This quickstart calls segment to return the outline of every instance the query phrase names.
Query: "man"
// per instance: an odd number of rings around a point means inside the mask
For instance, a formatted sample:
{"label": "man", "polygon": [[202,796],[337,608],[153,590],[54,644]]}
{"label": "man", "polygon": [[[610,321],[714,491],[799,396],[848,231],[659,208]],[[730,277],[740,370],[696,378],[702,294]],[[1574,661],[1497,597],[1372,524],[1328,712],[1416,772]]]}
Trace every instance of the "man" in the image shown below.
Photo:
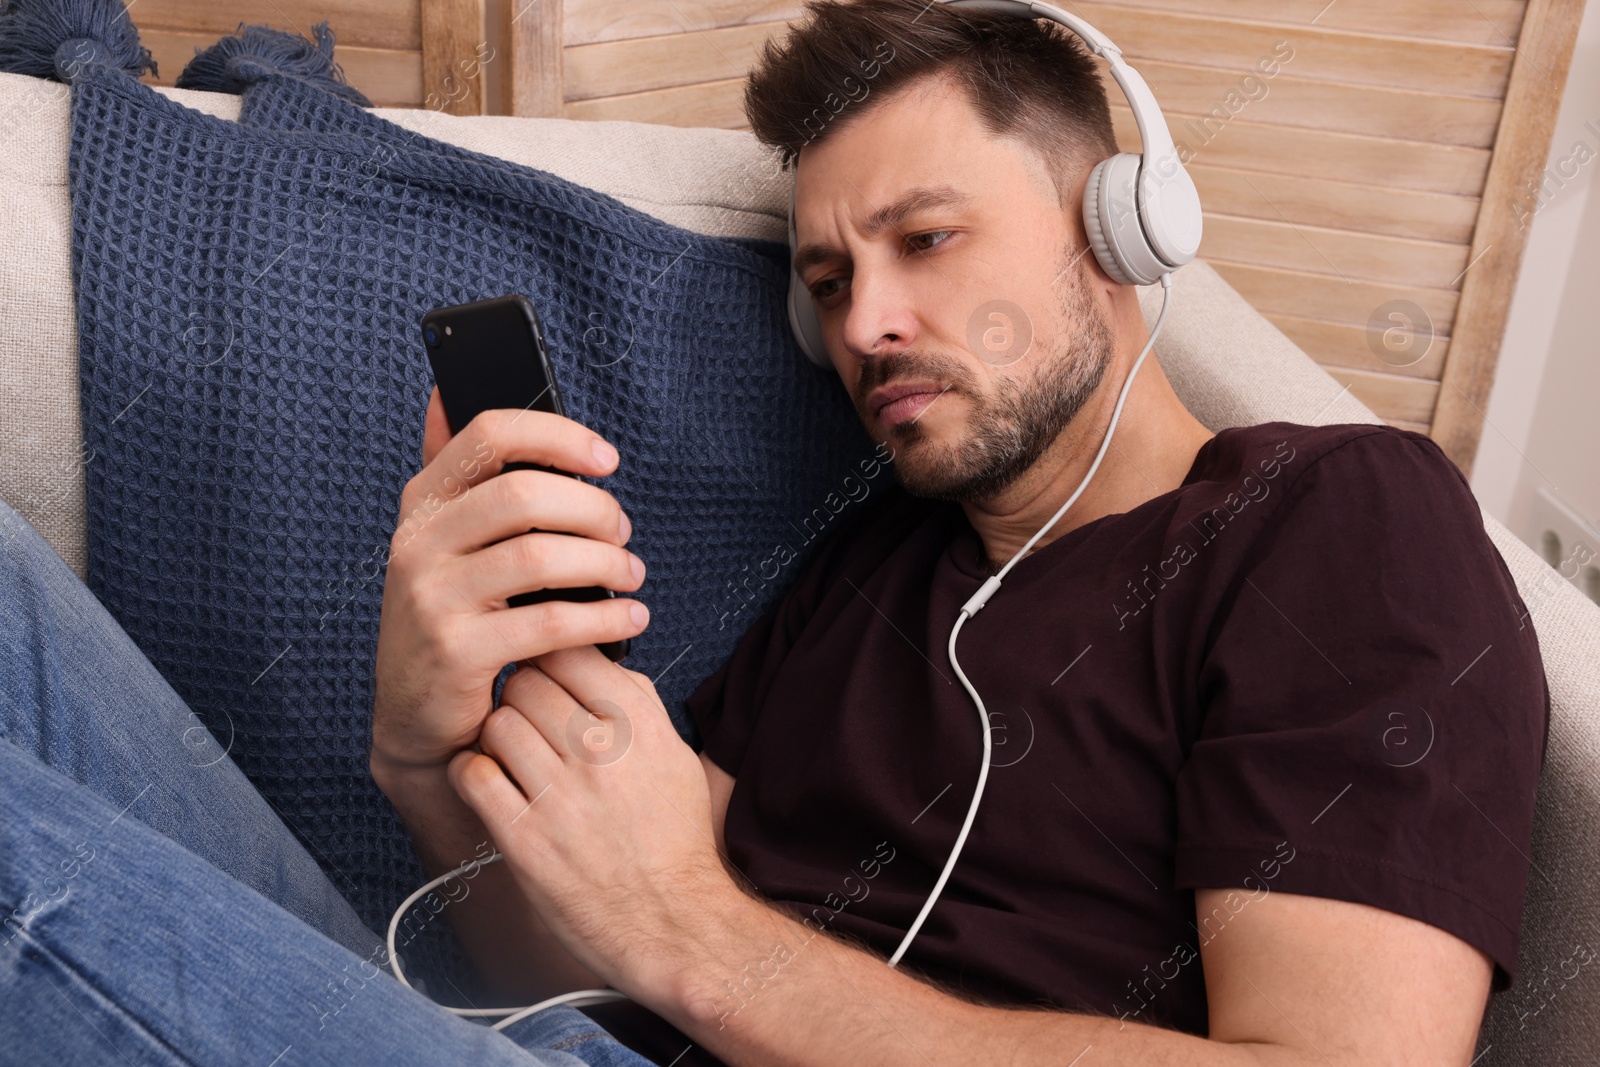
{"label": "man", "polygon": [[[1088,250],[1078,210],[1089,168],[1115,151],[1106,99],[1091,63],[1056,26],[900,0],[822,1],[781,47],[768,47],[746,90],[753,131],[796,165],[797,268],[817,307],[832,364],[905,489],[876,503],[823,549],[798,583],[689,702],[706,740],[698,759],[677,737],[647,678],[608,662],[588,644],[639,634],[648,616],[634,600],[506,608],[505,597],[532,587],[640,588],[644,565],[627,551],[628,519],[601,488],[534,471],[492,479],[438,517],[390,561],[380,641],[372,768],[436,873],[469,859],[487,838],[505,854],[452,916],[479,965],[508,992],[528,997],[609,984],[645,1007],[591,1010],[657,1062],[950,1064],[1468,1064],[1489,992],[1511,981],[1548,704],[1536,641],[1464,479],[1427,437],[1387,427],[1269,425],[1211,433],[1186,411],[1153,359],[1134,381],[1110,454],[1082,496],[963,630],[955,655],[989,708],[995,764],[964,853],[901,967],[884,965],[935,884],[973,795],[983,738],[946,647],[960,605],[1051,516],[1085,475],[1146,332],[1134,290],[1111,281]],[[421,472],[405,490],[401,513],[490,448],[475,485],[516,459],[602,476],[619,461],[594,433],[565,419],[490,412],[450,440],[433,398]],[[572,723],[630,738],[624,759],[596,758]],[[485,718],[498,667],[524,661]],[[1000,300],[1011,337],[979,342]]]}

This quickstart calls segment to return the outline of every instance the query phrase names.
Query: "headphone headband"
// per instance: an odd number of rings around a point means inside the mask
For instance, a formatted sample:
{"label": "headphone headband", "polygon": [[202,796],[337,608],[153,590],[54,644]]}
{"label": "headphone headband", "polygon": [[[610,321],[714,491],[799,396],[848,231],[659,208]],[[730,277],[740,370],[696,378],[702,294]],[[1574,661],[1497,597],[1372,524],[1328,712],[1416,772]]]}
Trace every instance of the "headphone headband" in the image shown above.
{"label": "headphone headband", "polygon": [[[1022,18],[1045,18],[1065,26],[1108,63],[1112,76],[1128,101],[1141,135],[1142,153],[1119,153],[1098,164],[1090,174],[1084,193],[1083,218],[1090,245],[1106,274],[1121,284],[1150,285],[1196,258],[1204,221],[1197,192],[1180,159],[1161,110],[1143,77],[1125,62],[1118,46],[1084,19],[1041,0],[935,0],[950,7],[987,11]],[[813,300],[796,272],[791,267],[788,315],[799,346],[812,362],[831,367]],[[788,230],[791,259],[797,246],[794,191],[791,187]]]}

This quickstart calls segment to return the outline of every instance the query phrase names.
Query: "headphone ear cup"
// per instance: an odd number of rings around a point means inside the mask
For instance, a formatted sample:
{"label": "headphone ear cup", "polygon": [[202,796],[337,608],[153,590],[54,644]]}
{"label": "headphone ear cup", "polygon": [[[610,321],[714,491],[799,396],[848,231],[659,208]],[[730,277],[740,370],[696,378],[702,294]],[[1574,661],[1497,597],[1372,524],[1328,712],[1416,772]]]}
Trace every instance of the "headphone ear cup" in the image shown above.
{"label": "headphone ear cup", "polygon": [[1108,158],[1095,166],[1089,176],[1085,188],[1082,214],[1089,245],[1101,267],[1112,280],[1122,284],[1134,284],[1124,272],[1116,254],[1108,243],[1102,224],[1101,212],[1102,186],[1112,159]]}
{"label": "headphone ear cup", "polygon": [[797,249],[797,234],[794,220],[795,192],[791,185],[787,230],[791,262],[788,293],[786,303],[789,322],[799,348],[813,364],[826,369],[832,368],[823,339],[821,326],[816,314],[814,303],[802,280],[792,266],[794,255]]}
{"label": "headphone ear cup", "polygon": [[1137,185],[1143,158],[1139,153],[1118,153],[1096,166],[1086,187],[1084,205],[1085,227],[1097,256],[1110,278],[1123,284],[1138,285],[1153,284],[1172,269],[1159,258],[1146,236],[1140,216]]}
{"label": "headphone ear cup", "polygon": [[828,357],[820,323],[810,294],[796,272],[791,269],[788,299],[788,317],[792,331],[801,350],[813,364],[826,369],[832,369],[831,361]]}

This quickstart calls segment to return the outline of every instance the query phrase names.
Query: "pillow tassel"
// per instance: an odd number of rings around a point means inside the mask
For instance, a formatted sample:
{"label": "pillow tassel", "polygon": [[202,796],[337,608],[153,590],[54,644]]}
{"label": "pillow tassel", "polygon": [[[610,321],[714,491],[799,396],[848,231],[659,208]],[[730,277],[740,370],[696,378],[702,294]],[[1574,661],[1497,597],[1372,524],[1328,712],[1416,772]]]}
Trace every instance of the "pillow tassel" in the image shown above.
{"label": "pillow tassel", "polygon": [[91,63],[104,64],[137,77],[147,71],[155,75],[157,67],[148,49],[142,47],[137,30],[120,0],[0,0],[0,71],[71,82],[84,65]]}
{"label": "pillow tassel", "polygon": [[325,20],[312,28],[313,41],[296,34],[259,25],[240,25],[235,34],[223,38],[208,48],[197,51],[175,83],[178,88],[239,94],[256,82],[272,76],[285,76],[305,82],[362,107],[372,107],[371,102],[345,80],[344,75],[333,59],[334,35]]}

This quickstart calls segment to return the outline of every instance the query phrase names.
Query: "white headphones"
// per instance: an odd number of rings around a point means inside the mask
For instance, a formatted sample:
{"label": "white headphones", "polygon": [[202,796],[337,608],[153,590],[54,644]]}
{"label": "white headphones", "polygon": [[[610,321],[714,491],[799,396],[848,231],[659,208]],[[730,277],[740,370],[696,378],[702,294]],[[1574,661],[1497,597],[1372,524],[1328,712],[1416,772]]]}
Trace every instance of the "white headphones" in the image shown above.
{"label": "white headphones", "polygon": [[[1106,274],[1121,284],[1149,286],[1195,258],[1202,236],[1202,212],[1197,191],[1180,160],[1161,110],[1143,77],[1123,60],[1119,49],[1088,22],[1053,5],[1032,0],[936,0],[947,5],[1010,14],[1020,18],[1046,18],[1062,24],[1081,38],[1091,51],[1109,62],[1112,76],[1129,101],[1142,138],[1143,153],[1119,153],[1099,163],[1091,173],[1085,189],[1082,214],[1090,245]],[[787,305],[790,323],[802,352],[817,366],[831,367],[812,296],[792,267]],[[797,243],[794,215],[795,196],[792,187],[787,230],[792,262]]]}

